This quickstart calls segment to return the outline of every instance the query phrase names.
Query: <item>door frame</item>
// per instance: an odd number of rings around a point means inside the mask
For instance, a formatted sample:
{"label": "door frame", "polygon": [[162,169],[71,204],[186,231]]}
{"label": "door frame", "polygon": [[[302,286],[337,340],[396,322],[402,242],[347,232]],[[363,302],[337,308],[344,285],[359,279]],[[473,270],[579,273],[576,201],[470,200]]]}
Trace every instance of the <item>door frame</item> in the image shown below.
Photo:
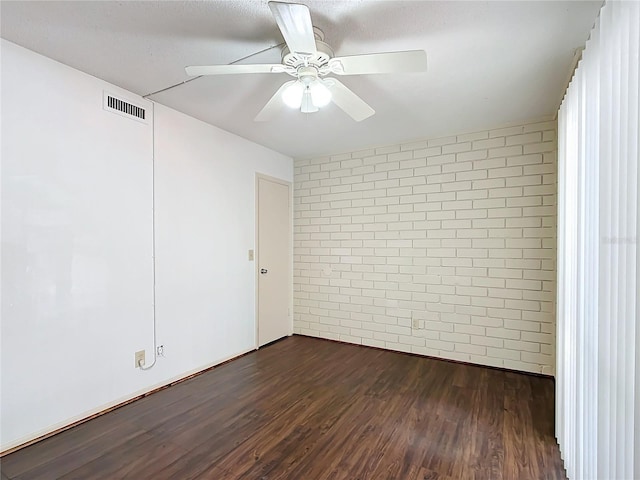
{"label": "door frame", "polygon": [[259,184],[261,179],[286,186],[288,189],[288,237],[288,264],[287,269],[289,273],[287,286],[288,296],[288,305],[289,337],[293,332],[293,187],[293,183],[279,178],[256,172],[255,177],[255,251],[254,260],[255,282],[255,350],[259,349],[259,283],[260,279],[259,268],[260,263],[259,234],[259,216],[260,212],[259,203]]}

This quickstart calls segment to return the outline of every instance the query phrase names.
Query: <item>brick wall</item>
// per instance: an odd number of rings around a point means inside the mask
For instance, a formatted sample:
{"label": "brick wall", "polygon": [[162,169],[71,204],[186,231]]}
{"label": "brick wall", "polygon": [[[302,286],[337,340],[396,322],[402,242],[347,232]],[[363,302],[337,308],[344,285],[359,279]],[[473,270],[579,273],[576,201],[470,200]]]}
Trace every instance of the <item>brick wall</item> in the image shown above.
{"label": "brick wall", "polygon": [[296,333],[481,364],[548,374],[554,374],[555,326],[556,156],[555,121],[478,132],[295,162],[294,219],[294,329]]}

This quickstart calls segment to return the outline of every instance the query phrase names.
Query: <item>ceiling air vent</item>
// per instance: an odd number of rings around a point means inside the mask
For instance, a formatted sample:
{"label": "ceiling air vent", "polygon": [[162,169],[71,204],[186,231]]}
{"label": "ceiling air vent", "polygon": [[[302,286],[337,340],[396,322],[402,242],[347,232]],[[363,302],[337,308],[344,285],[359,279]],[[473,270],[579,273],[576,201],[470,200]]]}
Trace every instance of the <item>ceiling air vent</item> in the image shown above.
{"label": "ceiling air vent", "polygon": [[146,109],[138,105],[136,105],[127,100],[118,97],[105,91],[104,94],[104,99],[103,108],[108,111],[145,123],[147,123],[147,113]]}

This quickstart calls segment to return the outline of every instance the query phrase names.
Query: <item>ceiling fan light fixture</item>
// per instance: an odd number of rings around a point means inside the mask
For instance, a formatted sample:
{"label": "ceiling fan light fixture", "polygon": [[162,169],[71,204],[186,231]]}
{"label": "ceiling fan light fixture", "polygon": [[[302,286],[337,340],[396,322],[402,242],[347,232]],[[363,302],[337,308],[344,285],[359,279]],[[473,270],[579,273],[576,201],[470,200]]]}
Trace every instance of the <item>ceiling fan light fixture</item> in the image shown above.
{"label": "ceiling fan light fixture", "polygon": [[317,107],[323,107],[329,104],[331,100],[332,96],[331,92],[323,82],[319,79],[318,79],[310,85],[309,88],[313,104]]}
{"label": "ceiling fan light fixture", "polygon": [[308,87],[303,91],[301,110],[302,113],[314,113],[318,111],[318,107],[313,103],[311,92]]}
{"label": "ceiling fan light fixture", "polygon": [[286,88],[284,90],[282,93],[282,99],[287,106],[294,109],[298,109],[301,107],[303,94],[305,86],[299,81],[295,81]]}

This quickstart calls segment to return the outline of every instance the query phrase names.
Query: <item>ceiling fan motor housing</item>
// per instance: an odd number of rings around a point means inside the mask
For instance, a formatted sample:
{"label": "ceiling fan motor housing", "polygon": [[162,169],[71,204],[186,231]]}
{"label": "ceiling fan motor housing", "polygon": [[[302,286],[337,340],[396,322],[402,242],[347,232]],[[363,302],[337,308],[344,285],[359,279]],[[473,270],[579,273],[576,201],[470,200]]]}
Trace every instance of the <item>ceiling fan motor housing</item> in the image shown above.
{"label": "ceiling fan motor housing", "polygon": [[334,53],[330,46],[324,42],[316,38],[316,47],[317,51],[312,55],[303,55],[290,51],[289,47],[285,46],[282,51],[282,64],[293,67],[297,70],[301,67],[306,67],[310,66],[315,68],[317,73],[323,75],[321,68],[327,66],[330,59],[334,57]]}
{"label": "ceiling fan motor housing", "polygon": [[312,83],[317,79],[318,75],[318,68],[311,66],[304,66],[302,67],[298,67],[297,71],[298,77],[303,84],[308,85]]}

